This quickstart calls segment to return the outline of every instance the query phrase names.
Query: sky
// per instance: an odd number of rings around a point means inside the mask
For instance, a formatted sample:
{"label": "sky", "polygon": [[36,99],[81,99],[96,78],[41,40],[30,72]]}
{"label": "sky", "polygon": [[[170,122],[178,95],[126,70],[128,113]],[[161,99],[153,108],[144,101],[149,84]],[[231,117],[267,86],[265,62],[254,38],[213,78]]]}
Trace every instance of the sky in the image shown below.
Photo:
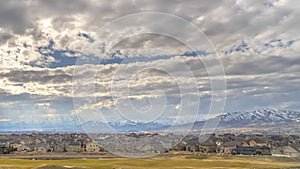
{"label": "sky", "polygon": [[0,0],[0,123],[35,123],[68,119],[77,116],[84,121],[94,120],[99,121],[131,121],[135,122],[174,121],[181,123],[204,119],[225,112],[251,110],[267,107],[277,109],[300,110],[300,59],[299,55],[300,49],[300,2],[289,0],[223,0],[219,1],[179,0],[155,0],[150,2],[145,0],[109,0]]}

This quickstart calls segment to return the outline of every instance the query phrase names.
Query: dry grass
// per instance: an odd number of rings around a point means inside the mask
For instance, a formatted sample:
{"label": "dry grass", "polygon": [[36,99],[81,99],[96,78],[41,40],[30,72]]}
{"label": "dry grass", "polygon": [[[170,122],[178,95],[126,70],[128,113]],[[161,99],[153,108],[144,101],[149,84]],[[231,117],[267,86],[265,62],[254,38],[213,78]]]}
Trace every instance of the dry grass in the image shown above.
{"label": "dry grass", "polygon": [[187,168],[191,169],[204,168],[237,168],[235,169],[244,168],[300,168],[300,164],[299,159],[295,159],[272,157],[253,157],[245,156],[241,157],[231,156],[224,157],[214,156],[207,156],[181,155],[178,155],[170,157],[145,159],[116,158],[102,159],[81,159],[59,160],[33,160],[11,159],[0,159],[0,168],[23,168],[27,169],[32,168],[43,167],[48,169],[55,168],[72,168],[70,167],[85,168],[110,169],[114,168],[117,169],[132,169],[143,168],[152,169],[167,168],[171,169],[175,168],[180,169]]}

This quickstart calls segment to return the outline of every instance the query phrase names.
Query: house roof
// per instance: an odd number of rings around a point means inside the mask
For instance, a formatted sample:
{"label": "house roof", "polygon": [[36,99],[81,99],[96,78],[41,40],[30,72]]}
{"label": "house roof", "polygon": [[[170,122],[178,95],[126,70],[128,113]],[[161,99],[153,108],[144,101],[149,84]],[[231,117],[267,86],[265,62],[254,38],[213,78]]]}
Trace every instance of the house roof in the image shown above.
{"label": "house roof", "polygon": [[212,140],[208,140],[206,141],[201,143],[198,145],[205,146],[216,146],[216,143]]}
{"label": "house roof", "polygon": [[259,138],[255,138],[248,141],[255,141],[257,143],[265,143],[265,141]]}
{"label": "house roof", "polygon": [[241,142],[239,141],[228,141],[230,142],[226,142],[222,145],[226,147],[236,146],[240,146],[241,144]]}
{"label": "house roof", "polygon": [[212,140],[214,140],[216,142],[218,141],[224,143],[225,141],[225,140],[221,138],[217,138]]}
{"label": "house roof", "polygon": [[39,148],[37,147],[42,147],[46,148],[50,145],[46,143],[37,143],[39,144],[35,144],[34,147]]}
{"label": "house roof", "polygon": [[267,150],[265,149],[271,149],[269,147],[265,146],[257,146],[254,148],[262,150],[263,149]]}
{"label": "house roof", "polygon": [[51,145],[52,146],[64,147],[64,144],[60,143],[56,143]]}
{"label": "house roof", "polygon": [[300,152],[300,144],[296,143],[292,143],[294,144],[290,144],[290,146],[299,152]]}
{"label": "house roof", "polygon": [[198,138],[194,138],[186,141],[187,145],[198,145],[199,143],[199,139]]}
{"label": "house roof", "polygon": [[77,142],[73,142],[68,145],[70,146],[81,146],[81,143]]}
{"label": "house roof", "polygon": [[216,138],[212,135],[201,135],[198,139],[200,144],[203,145],[204,144],[211,143],[215,144],[215,142]]}
{"label": "house roof", "polygon": [[255,147],[245,146],[240,147],[236,148],[236,150],[246,151],[250,151],[248,150],[252,151],[256,149]]}
{"label": "house roof", "polygon": [[278,148],[273,150],[272,149],[271,154],[278,155],[283,155],[284,153],[282,149],[283,148]]}

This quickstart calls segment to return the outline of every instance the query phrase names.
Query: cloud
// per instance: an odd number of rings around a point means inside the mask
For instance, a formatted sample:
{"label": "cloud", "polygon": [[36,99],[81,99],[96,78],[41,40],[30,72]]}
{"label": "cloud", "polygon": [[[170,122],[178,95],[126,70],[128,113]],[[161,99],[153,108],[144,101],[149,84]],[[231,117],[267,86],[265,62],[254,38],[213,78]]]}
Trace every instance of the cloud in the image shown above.
{"label": "cloud", "polygon": [[4,119],[2,118],[1,117],[0,122],[8,122],[12,120],[10,119]]}
{"label": "cloud", "polygon": [[[225,1],[163,1],[155,0],[150,2],[142,0],[109,1],[57,0],[50,2],[46,0],[28,1],[10,1],[1,2],[0,11],[0,92],[1,108],[22,115],[21,110],[26,109],[29,115],[33,109],[41,114],[40,118],[60,117],[55,114],[71,114],[73,107],[73,98],[91,101],[96,97],[95,102],[88,105],[80,105],[76,107],[97,108],[105,110],[106,114],[113,113],[112,108],[115,102],[126,111],[132,111],[126,99],[130,100],[134,107],[147,110],[148,101],[155,98],[161,101],[167,100],[167,107],[171,116],[183,107],[180,102],[184,98],[189,101],[185,114],[192,112],[196,97],[200,98],[199,114],[204,115],[209,109],[211,97],[219,94],[212,92],[211,80],[223,79],[217,75],[221,68],[212,63],[212,58],[216,57],[214,49],[204,36],[201,42],[196,41],[196,32],[189,31],[180,32],[189,26],[171,23],[167,20],[158,19],[150,21],[144,18],[124,24],[99,35],[100,28],[118,18],[130,14],[140,12],[158,12],[167,13],[178,16],[190,22],[199,28],[209,39],[218,52],[225,71],[227,83],[227,102],[225,111],[233,110],[250,109],[254,107],[266,107],[299,109],[298,103],[300,91],[298,85],[300,79],[299,58],[299,14],[299,3],[290,0],[250,1],[231,0]],[[109,44],[104,43],[104,38],[116,37],[116,32],[119,34],[144,32],[144,29],[155,30],[165,30],[182,37],[190,37],[185,40],[197,45],[197,51],[191,51],[188,46],[174,38],[163,35],[153,34],[142,34],[123,39],[108,52]],[[153,102],[153,110],[160,110],[159,102]],[[74,65],[79,57],[83,63],[88,59],[87,64]],[[138,23],[141,29],[131,28],[134,23]],[[22,105],[14,109],[12,107],[17,104]],[[73,86],[73,79],[79,86]],[[194,55],[195,52],[200,53],[199,57]],[[11,118],[4,115],[3,119]]]}
{"label": "cloud", "polygon": [[22,34],[26,32],[24,31],[31,26],[31,23],[29,19],[28,12],[25,7],[26,6],[25,1],[21,1],[23,2],[13,0],[9,2],[2,0],[0,2],[1,3],[0,12],[0,27],[8,29],[11,29],[14,33],[18,34]]}

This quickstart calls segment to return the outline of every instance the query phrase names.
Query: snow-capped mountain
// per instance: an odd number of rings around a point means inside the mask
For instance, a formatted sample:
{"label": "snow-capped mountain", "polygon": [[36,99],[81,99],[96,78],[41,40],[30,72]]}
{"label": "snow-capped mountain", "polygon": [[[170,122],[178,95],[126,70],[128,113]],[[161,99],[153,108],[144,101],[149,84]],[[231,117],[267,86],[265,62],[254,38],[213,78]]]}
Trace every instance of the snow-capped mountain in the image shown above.
{"label": "snow-capped mountain", "polygon": [[0,125],[0,131],[23,131],[34,130],[53,131],[54,129],[57,131],[83,131],[84,128],[86,132],[87,131],[108,132],[112,131],[119,132],[127,132],[148,131],[163,130],[172,126],[179,129],[183,129],[187,128],[186,126],[194,125],[193,130],[201,130],[205,122],[212,120],[214,122],[219,122],[217,127],[232,127],[236,128],[253,126],[252,127],[272,126],[278,127],[279,123],[282,128],[287,126],[291,127],[295,126],[299,126],[300,122],[300,111],[276,110],[267,108],[251,111],[244,111],[230,112],[219,115],[214,118],[203,121],[199,121],[195,123],[191,123],[179,124],[174,122],[176,121],[169,119],[164,120],[146,123],[140,122],[122,121],[118,122],[100,122],[94,121],[80,122],[77,118],[73,116],[65,117],[53,117],[45,118],[45,120],[37,122],[2,122]]}
{"label": "snow-capped mountain", "polygon": [[300,111],[281,110],[277,110],[268,108],[263,108],[265,109],[261,109],[252,111],[244,111],[228,112],[215,117],[216,118],[209,119],[205,121],[199,121],[194,124],[193,130],[201,130],[207,121],[208,123],[212,122],[217,123],[218,128],[242,128],[246,127],[257,128],[262,128],[266,127],[271,128],[294,128],[299,126],[300,124]]}
{"label": "snow-capped mountain", "polygon": [[253,111],[242,111],[226,113],[216,117],[220,119],[220,123],[232,123],[236,122],[248,124],[249,123],[257,123],[276,122],[286,122],[299,121],[300,119],[300,112],[298,111],[280,110],[276,110],[268,108],[264,108],[266,109],[262,109]]}

